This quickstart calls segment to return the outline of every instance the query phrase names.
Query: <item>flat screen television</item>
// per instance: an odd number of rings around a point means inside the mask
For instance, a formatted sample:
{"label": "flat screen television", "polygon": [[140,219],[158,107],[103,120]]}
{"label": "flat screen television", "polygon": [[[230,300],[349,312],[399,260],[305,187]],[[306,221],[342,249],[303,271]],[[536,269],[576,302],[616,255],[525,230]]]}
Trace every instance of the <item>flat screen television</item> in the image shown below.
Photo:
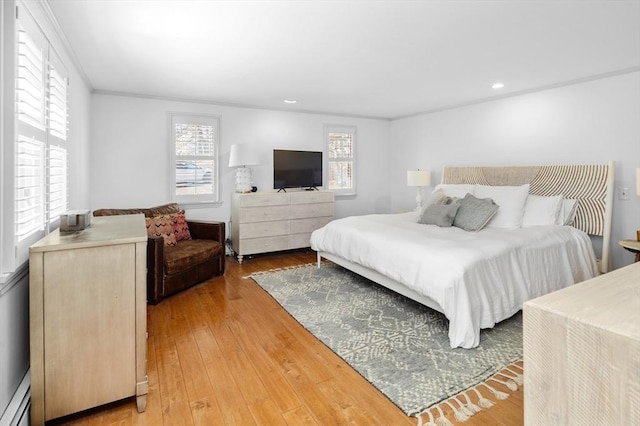
{"label": "flat screen television", "polygon": [[308,151],[282,150],[274,149],[273,154],[274,180],[274,189],[283,190],[287,188],[295,188],[316,189],[322,186],[323,182],[322,167],[323,163],[322,158],[322,152]]}

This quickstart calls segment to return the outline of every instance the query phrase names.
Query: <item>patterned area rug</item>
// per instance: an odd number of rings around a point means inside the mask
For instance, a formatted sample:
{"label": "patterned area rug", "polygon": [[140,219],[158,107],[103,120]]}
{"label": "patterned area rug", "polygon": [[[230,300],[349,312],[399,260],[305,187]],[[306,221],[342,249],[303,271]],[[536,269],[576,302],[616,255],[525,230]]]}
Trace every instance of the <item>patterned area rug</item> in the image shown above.
{"label": "patterned area rug", "polygon": [[428,424],[446,424],[441,407],[445,404],[452,408],[457,421],[464,421],[483,408],[494,405],[490,399],[481,396],[478,390],[482,387],[491,392],[496,399],[504,399],[522,383],[522,369],[514,363],[522,358],[522,318],[520,313],[490,329],[481,331],[481,344],[475,349],[450,349],[447,333],[448,322],[444,315],[410,300],[330,262],[323,262],[321,268],[312,265],[270,272],[258,273],[250,276],[301,324],[349,364],[408,415],[417,417],[420,425],[424,417]]}

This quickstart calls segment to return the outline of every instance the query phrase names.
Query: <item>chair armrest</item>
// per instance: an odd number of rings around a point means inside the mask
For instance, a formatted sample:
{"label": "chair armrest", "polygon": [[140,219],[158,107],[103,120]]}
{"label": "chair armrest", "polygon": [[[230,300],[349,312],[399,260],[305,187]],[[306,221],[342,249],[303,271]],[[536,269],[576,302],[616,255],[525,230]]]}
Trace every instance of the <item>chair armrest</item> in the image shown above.
{"label": "chair armrest", "polygon": [[187,221],[188,228],[193,239],[208,239],[217,241],[224,245],[225,241],[225,222],[203,221]]}
{"label": "chair armrest", "polygon": [[158,237],[148,237],[147,254],[147,301],[151,304],[157,304],[162,298],[164,267],[163,257],[164,255],[164,238],[160,236]]}

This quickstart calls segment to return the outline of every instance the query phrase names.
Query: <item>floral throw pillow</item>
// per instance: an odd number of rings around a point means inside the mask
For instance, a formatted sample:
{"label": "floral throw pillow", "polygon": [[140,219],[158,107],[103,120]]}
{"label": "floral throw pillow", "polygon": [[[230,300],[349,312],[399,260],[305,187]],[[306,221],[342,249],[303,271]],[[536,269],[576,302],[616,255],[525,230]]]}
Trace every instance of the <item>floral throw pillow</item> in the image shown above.
{"label": "floral throw pillow", "polygon": [[151,237],[163,237],[165,246],[175,246],[179,240],[180,241],[190,239],[191,237],[186,220],[184,210],[182,210],[176,213],[157,215],[146,219],[147,234]]}
{"label": "floral throw pillow", "polygon": [[177,242],[175,235],[172,214],[168,214],[164,215],[158,215],[145,218],[146,222],[147,233],[149,237],[163,237],[165,246],[175,246]]}
{"label": "floral throw pillow", "polygon": [[188,240],[191,239],[190,231],[189,231],[185,216],[184,210],[180,210],[179,212],[174,214],[173,222],[174,226],[174,230],[176,241]]}

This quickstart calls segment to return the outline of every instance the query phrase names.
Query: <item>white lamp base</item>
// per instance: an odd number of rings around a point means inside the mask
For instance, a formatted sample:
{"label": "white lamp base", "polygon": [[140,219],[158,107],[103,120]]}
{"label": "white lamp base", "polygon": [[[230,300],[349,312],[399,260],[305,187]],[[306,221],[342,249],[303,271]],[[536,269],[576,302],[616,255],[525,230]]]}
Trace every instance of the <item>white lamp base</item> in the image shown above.
{"label": "white lamp base", "polygon": [[418,186],[417,188],[416,205],[417,203],[416,211],[418,211],[421,209],[423,200],[421,186]]}
{"label": "white lamp base", "polygon": [[236,192],[241,193],[246,193],[251,192],[252,186],[252,172],[250,168],[244,167],[238,167],[236,170]]}

